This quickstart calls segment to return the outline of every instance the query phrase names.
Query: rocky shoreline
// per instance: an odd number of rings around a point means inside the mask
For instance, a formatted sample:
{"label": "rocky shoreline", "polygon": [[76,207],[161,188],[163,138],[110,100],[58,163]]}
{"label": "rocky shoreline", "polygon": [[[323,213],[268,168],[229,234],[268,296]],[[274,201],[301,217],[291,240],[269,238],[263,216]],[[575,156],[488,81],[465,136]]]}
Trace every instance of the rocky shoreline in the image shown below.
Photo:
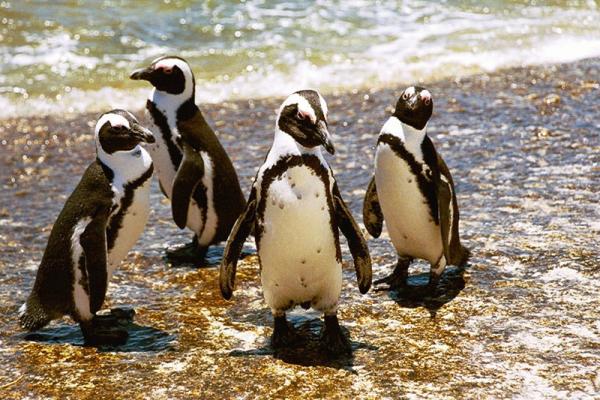
{"label": "rocky shoreline", "polygon": [[[600,58],[566,64],[512,69],[454,80],[421,83],[434,94],[434,112],[428,132],[450,168],[457,185],[464,242],[474,253],[466,269],[448,268],[440,297],[419,299],[406,292],[359,294],[351,265],[345,266],[340,318],[353,341],[354,357],[330,361],[318,352],[319,314],[302,310],[293,312],[293,324],[305,334],[304,346],[274,355],[268,344],[272,321],[260,291],[257,262],[251,242],[246,245],[250,255],[239,264],[237,289],[232,302],[222,300],[218,291],[216,264],[223,247],[215,248],[209,255],[207,268],[170,268],[161,257],[164,246],[187,241],[190,233],[179,231],[170,219],[170,209],[154,183],[152,198],[154,208],[146,231],[110,284],[106,306],[131,305],[137,312],[130,343],[118,349],[83,348],[77,326],[65,319],[31,336],[18,330],[16,315],[30,288],[51,227],[63,203],[94,156],[92,129],[96,115],[86,114],[65,120],[53,115],[0,121],[0,286],[0,362],[6,366],[0,376],[0,398],[193,398],[592,398],[600,394],[600,252],[599,247],[600,121]],[[328,157],[344,197],[362,226],[362,197],[371,176],[376,135],[393,107],[395,97],[409,82],[392,89],[326,94],[337,155]],[[245,193],[270,146],[276,110],[282,99],[265,99],[202,106],[236,165]],[[376,279],[390,272],[395,257],[384,233],[383,239],[369,241]],[[411,269],[411,284],[425,283],[427,266],[421,262]]]}

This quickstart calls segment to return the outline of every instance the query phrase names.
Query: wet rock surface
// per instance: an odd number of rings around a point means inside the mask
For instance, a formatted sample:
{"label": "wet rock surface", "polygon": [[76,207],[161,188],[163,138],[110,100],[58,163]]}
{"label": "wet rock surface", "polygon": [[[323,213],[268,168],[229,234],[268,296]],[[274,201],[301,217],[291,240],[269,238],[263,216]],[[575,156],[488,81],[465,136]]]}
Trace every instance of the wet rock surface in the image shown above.
{"label": "wet rock surface", "polygon": [[[66,121],[54,116],[0,121],[0,334],[0,398],[47,397],[74,398],[317,398],[596,398],[600,393],[600,208],[600,96],[600,60],[594,59],[566,65],[515,69],[453,81],[424,83],[434,95],[434,113],[428,132],[450,168],[457,183],[463,241],[474,253],[465,269],[447,268],[436,297],[422,298],[413,288],[397,292],[358,292],[348,250],[344,248],[344,285],[339,316],[352,341],[353,357],[330,360],[319,351],[320,314],[298,308],[289,317],[304,339],[297,347],[275,354],[268,344],[273,320],[263,301],[252,241],[246,244],[248,256],[239,263],[237,286],[232,302],[223,300],[219,294],[216,267],[223,250],[221,245],[210,250],[206,268],[173,268],[162,259],[165,246],[188,242],[192,235],[175,227],[167,204],[154,181],[151,216],[146,232],[111,280],[105,308],[131,306],[137,310],[127,345],[117,348],[85,348],[78,326],[65,318],[36,333],[23,333],[17,326],[17,310],[30,290],[52,224],[94,154],[92,135],[95,115],[81,115]],[[346,200],[360,223],[363,194],[371,176],[376,137],[404,85],[394,89],[327,95],[337,156],[328,156]],[[281,98],[203,106],[234,162],[246,192],[271,143],[276,110]],[[374,263],[374,279],[389,274],[396,258],[385,232],[381,239],[369,241]],[[411,267],[411,286],[427,282],[428,266],[420,261]]]}

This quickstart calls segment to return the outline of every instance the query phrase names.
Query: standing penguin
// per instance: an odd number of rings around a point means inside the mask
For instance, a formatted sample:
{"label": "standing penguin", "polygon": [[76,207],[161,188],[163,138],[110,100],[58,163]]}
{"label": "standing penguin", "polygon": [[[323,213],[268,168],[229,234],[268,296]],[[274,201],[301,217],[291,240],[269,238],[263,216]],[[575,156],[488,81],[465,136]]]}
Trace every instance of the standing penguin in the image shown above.
{"label": "standing penguin", "polygon": [[379,237],[385,219],[389,234],[398,254],[398,262],[392,274],[375,282],[375,284],[387,283],[390,289],[405,285],[409,266],[414,258],[426,259],[431,265],[430,278],[428,290],[434,292],[441,275],[448,264],[463,265],[469,257],[469,251],[461,245],[459,234],[459,212],[453,180],[443,159],[436,151],[426,132],[427,124],[432,114],[433,100],[429,91],[420,87],[408,87],[397,102],[395,111],[382,128],[377,143],[375,161],[375,175],[368,187],[364,200],[363,215],[365,226],[372,236]]}
{"label": "standing penguin", "polygon": [[327,127],[327,105],[318,92],[311,90],[303,90],[290,95],[283,103],[279,111],[273,145],[256,177],[244,212],[237,221],[228,240],[220,271],[220,287],[224,298],[229,299],[233,290],[237,261],[245,239],[253,228],[261,267],[261,278],[265,299],[274,316],[274,330],[271,343],[274,348],[285,346],[294,340],[295,334],[287,322],[285,312],[297,305],[318,310],[324,313],[325,325],[322,334],[322,342],[326,350],[335,353],[349,353],[351,349],[348,339],[342,334],[337,317],[337,311],[342,282],[342,261],[338,229],[340,229],[347,239],[354,261],[360,292],[366,294],[371,284],[371,261],[366,243],[349,210],[342,199],[332,172],[321,152],[320,145],[333,155],[334,150]]}
{"label": "standing penguin", "polygon": [[52,320],[68,314],[79,323],[86,343],[91,345],[104,344],[118,345],[124,343],[128,336],[127,331],[116,326],[107,325],[107,319],[95,315],[104,302],[107,286],[113,272],[140,236],[148,219],[150,185],[153,167],[150,155],[140,146],[140,142],[153,143],[154,138],[150,131],[142,127],[131,113],[123,110],[113,110],[102,115],[96,124],[95,135],[97,158],[86,170],[80,182],[66,202],[53,227],[37,274],[32,292],[20,310],[20,325],[30,331],[40,329]]}
{"label": "standing penguin", "polygon": [[187,62],[181,58],[168,56],[153,61],[149,67],[134,71],[129,78],[136,80],[148,80],[154,87],[145,106],[153,123],[150,127],[156,138],[156,143],[148,148],[154,162],[162,191],[171,201],[173,219],[180,229],[189,228],[195,233],[192,243],[176,250],[167,250],[167,256],[171,261],[182,263],[199,263],[203,260],[209,245],[226,240],[234,223],[244,208],[245,200],[234,168],[230,159],[195,103],[195,79]]}

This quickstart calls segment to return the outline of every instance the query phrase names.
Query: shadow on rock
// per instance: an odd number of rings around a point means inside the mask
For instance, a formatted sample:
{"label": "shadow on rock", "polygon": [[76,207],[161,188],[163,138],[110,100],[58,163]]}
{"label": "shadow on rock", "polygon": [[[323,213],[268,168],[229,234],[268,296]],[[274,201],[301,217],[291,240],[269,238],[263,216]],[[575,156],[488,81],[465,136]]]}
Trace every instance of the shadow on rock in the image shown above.
{"label": "shadow on rock", "polygon": [[[161,330],[152,327],[144,326],[134,323],[133,318],[127,319],[119,322],[120,327],[126,329],[129,336],[125,344],[117,346],[102,345],[94,346],[101,352],[154,352],[174,349],[175,336]],[[69,344],[77,346],[84,346],[84,337],[78,324],[60,324],[58,325],[49,327],[33,332],[24,333],[17,335],[18,339],[50,344]]]}
{"label": "shadow on rock", "polygon": [[258,326],[272,327],[273,321],[270,308],[265,306],[261,308],[246,308],[246,304],[237,303],[226,310],[226,315],[231,319],[229,320],[239,323],[249,323]]}
{"label": "shadow on rock", "polygon": [[464,267],[448,267],[442,276],[434,294],[424,292],[426,286],[429,280],[429,273],[422,273],[417,275],[409,276],[407,281],[408,285],[391,291],[387,295],[401,307],[411,308],[424,307],[429,311],[432,318],[436,316],[437,311],[444,305],[454,299],[465,287],[464,273],[466,266]]}
{"label": "shadow on rock", "polygon": [[[175,268],[186,267],[198,269],[199,268],[210,268],[214,267],[218,268],[222,260],[224,251],[224,246],[218,245],[220,246],[211,246],[207,251],[202,262],[198,264],[193,262],[183,261],[178,261],[170,260],[167,256],[163,256],[164,261],[168,263]],[[244,246],[240,255],[240,260],[255,254],[256,252],[252,247]]]}
{"label": "shadow on rock", "polygon": [[[236,357],[259,356],[272,356],[287,363],[303,366],[324,366],[332,368],[341,369],[356,373],[353,367],[354,355],[343,355],[337,356],[329,354],[322,349],[320,338],[321,331],[324,325],[322,320],[313,318],[309,319],[295,316],[288,319],[298,334],[300,341],[288,348],[282,349],[273,349],[270,345],[268,338],[266,346],[255,349],[247,350],[235,350],[229,353],[230,356]],[[363,342],[351,340],[352,353],[360,349],[377,350],[377,347]],[[348,330],[342,326],[343,333],[347,336],[349,335]]]}

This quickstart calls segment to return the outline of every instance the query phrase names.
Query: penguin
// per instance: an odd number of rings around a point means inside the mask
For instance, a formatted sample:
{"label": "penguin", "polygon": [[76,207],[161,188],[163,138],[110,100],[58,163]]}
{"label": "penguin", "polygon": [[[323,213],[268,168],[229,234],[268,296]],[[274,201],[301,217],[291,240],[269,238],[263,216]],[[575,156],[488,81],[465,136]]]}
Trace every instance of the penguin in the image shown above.
{"label": "penguin", "polygon": [[214,132],[195,103],[195,78],[189,65],[182,57],[166,56],[154,60],[148,67],[136,70],[129,77],[134,80],[145,80],[154,85],[146,104],[146,110],[152,122],[149,127],[157,141],[148,148],[154,162],[162,192],[170,199],[173,219],[180,229],[187,227],[196,234],[190,244],[175,250],[167,250],[167,258],[174,263],[201,263],[210,245],[226,240],[236,220],[244,209],[245,201],[233,164]]}
{"label": "penguin", "polygon": [[38,330],[53,320],[69,314],[80,325],[86,345],[119,345],[126,342],[128,335],[126,330],[110,325],[110,320],[96,315],[104,301],[108,283],[114,271],[142,233],[148,219],[150,186],[153,167],[151,157],[139,143],[154,143],[154,138],[151,132],[140,125],[132,114],[123,110],[112,110],[100,116],[95,127],[96,160],[89,165],[80,181],[68,199],[53,226],[35,280],[33,288],[19,315],[21,327],[30,331]]}
{"label": "penguin", "polygon": [[427,134],[427,125],[433,110],[433,97],[427,89],[413,85],[404,91],[398,100],[393,114],[383,126],[377,141],[375,160],[375,173],[368,186],[363,205],[363,218],[366,229],[375,238],[380,236],[384,219],[392,242],[398,254],[397,264],[392,274],[385,278],[375,281],[375,285],[388,284],[387,290],[406,285],[409,264],[416,258],[427,260],[431,266],[429,282],[423,290],[434,294],[441,275],[448,264],[461,266],[466,263],[470,253],[459,241],[459,213],[454,182],[446,164]]}
{"label": "penguin", "polygon": [[336,354],[347,354],[351,352],[350,342],[342,333],[337,316],[337,311],[342,282],[342,259],[338,228],[347,239],[354,262],[360,293],[367,293],[371,284],[371,261],[367,245],[350,211],[343,200],[332,171],[321,152],[321,146],[334,155],[334,148],[328,131],[326,102],[318,92],[313,90],[302,90],[292,94],[284,101],[279,110],[273,144],[257,174],[244,211],[237,221],[228,239],[220,269],[220,290],[225,299],[231,299],[235,278],[236,266],[244,241],[253,228],[261,270],[261,281],[265,300],[274,316],[274,329],[270,344],[276,349],[290,345],[296,340],[296,334],[286,320],[286,311],[299,304],[306,309],[311,307],[323,313],[325,321],[321,336],[321,343],[327,351]]}

